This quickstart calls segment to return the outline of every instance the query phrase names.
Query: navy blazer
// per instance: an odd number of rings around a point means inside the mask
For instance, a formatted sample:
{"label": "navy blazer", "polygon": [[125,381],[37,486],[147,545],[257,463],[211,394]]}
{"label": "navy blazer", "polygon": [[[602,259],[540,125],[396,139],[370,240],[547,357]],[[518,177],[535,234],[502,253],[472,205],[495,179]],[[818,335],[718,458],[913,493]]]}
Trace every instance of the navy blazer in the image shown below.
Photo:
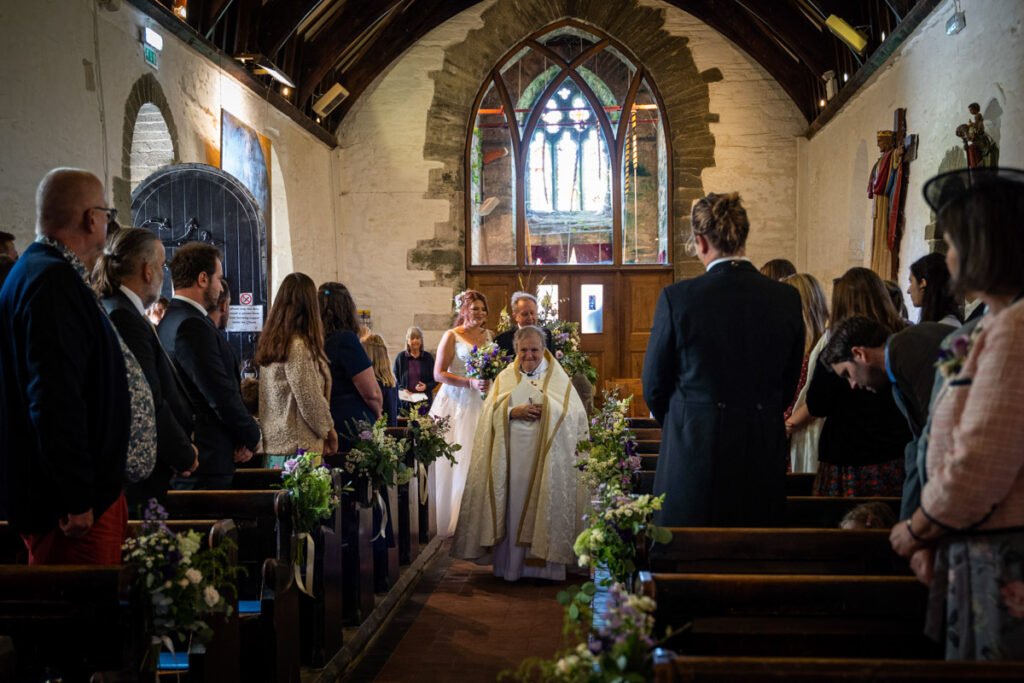
{"label": "navy blazer", "polygon": [[0,511],[20,533],[44,533],[55,528],[62,517],[92,510],[97,518],[119,497],[122,488],[130,428],[129,392],[123,355],[113,327],[98,305],[95,296],[79,275],[55,248],[35,242],[25,250],[0,291],[0,372],[3,378],[3,427],[0,431]]}
{"label": "navy blazer", "polygon": [[734,260],[717,265],[705,275],[666,286],[658,301],[643,370],[643,396],[663,430],[653,493],[668,494],[656,523],[667,526],[756,526],[770,524],[781,511],[785,496],[785,478],[788,449],[783,414],[794,396],[802,365],[804,337],[801,301],[797,289],[762,276],[748,260]]}
{"label": "navy blazer", "polygon": [[[237,364],[229,347],[216,328],[212,320],[190,304],[173,298],[157,329],[162,344],[175,363],[179,375],[196,412],[195,429],[196,444],[199,450],[199,476],[234,474],[233,454],[237,447],[244,445],[251,450],[258,444],[261,435],[259,427],[242,402]],[[225,357],[225,348],[231,358]]]}
{"label": "navy blazer", "polygon": [[139,362],[153,395],[157,433],[157,463],[151,476],[140,482],[125,486],[130,506],[145,505],[149,498],[164,499],[173,472],[187,471],[193,465],[195,457],[191,437],[194,427],[193,409],[183,388],[179,383],[171,360],[162,347],[155,329],[129,298],[119,291],[102,298],[103,306],[126,344]]}

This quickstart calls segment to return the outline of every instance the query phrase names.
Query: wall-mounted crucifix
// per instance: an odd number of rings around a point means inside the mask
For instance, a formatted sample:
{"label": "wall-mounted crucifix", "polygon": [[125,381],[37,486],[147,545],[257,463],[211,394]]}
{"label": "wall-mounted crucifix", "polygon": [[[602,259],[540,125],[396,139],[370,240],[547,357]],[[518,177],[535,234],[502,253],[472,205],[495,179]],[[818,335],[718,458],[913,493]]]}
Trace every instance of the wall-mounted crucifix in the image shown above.
{"label": "wall-mounted crucifix", "polygon": [[918,135],[907,135],[906,109],[895,109],[893,130],[877,131],[877,141],[881,155],[872,170],[868,188],[868,197],[874,200],[871,257],[871,267],[882,279],[897,279],[898,261],[900,242],[903,232],[905,196],[906,185],[909,177],[909,163],[916,159]]}

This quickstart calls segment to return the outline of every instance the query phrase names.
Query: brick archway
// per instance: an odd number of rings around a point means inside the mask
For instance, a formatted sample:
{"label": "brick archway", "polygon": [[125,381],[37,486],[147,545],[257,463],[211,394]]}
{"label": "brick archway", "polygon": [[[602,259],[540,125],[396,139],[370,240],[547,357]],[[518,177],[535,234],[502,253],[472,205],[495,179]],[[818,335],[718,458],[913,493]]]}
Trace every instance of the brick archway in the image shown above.
{"label": "brick archway", "polygon": [[133,85],[125,103],[122,139],[122,166],[120,176],[113,179],[113,192],[115,205],[125,216],[129,215],[132,188],[145,178],[132,178],[132,156],[133,144],[137,128],[136,124],[141,110],[147,104],[157,109],[167,129],[171,145],[171,164],[180,163],[178,133],[170,107],[160,84],[153,74],[147,73],[140,77]]}

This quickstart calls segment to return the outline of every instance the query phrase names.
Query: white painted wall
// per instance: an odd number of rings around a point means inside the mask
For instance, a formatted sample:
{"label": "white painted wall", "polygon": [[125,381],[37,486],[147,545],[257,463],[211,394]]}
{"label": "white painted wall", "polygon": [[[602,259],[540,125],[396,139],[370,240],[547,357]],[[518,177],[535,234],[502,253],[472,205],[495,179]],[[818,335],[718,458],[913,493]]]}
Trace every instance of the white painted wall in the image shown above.
{"label": "white painted wall", "polygon": [[918,159],[911,164],[905,213],[906,227],[900,251],[900,284],[906,288],[910,263],[928,252],[924,228],[934,219],[920,192],[925,181],[937,173],[948,153],[962,147],[954,128],[970,119],[967,104],[977,101],[986,117],[986,128],[1001,145],[1000,166],[1024,167],[1024,2],[1002,0],[968,0],[961,3],[967,17],[966,29],[954,36],[945,35],[945,22],[953,13],[953,0],[942,3],[822,130],[810,140],[801,140],[798,211],[798,265],[827,283],[850,267],[870,264],[871,203],[866,194],[868,175],[878,155],[875,137],[877,129],[891,129],[894,109],[907,107],[908,131],[920,135]]}
{"label": "white painted wall", "polygon": [[[0,175],[0,228],[14,233],[21,249],[34,237],[34,190],[41,177],[54,166],[79,166],[106,178],[109,195],[110,179],[121,174],[125,103],[135,81],[145,73],[154,73],[166,95],[177,130],[180,161],[210,163],[209,153],[219,149],[221,108],[226,109],[271,139],[276,159],[273,181],[272,290],[294,264],[318,281],[336,277],[331,180],[331,153],[327,146],[125,2],[116,13],[97,8],[94,0],[38,0],[0,3],[0,50],[7,75],[0,82]],[[138,29],[149,24],[165,37],[160,66],[155,72],[143,62]],[[87,90],[83,59],[95,64],[97,90]]]}
{"label": "white painted wall", "polygon": [[698,70],[721,69],[723,81],[709,84],[710,112],[719,115],[720,121],[709,125],[715,140],[715,166],[702,171],[704,192],[740,192],[751,223],[746,255],[759,267],[772,258],[785,258],[796,261],[797,138],[806,130],[807,124],[797,107],[777,82],[754,60],[719,33],[689,14],[658,0],[641,0],[641,4],[662,9],[665,13],[665,28],[671,35],[686,36]]}
{"label": "white painted wall", "polygon": [[[480,15],[493,2],[484,2],[450,20],[413,46],[361,96],[338,130],[339,245],[338,260],[342,279],[352,290],[359,306],[373,309],[375,330],[383,335],[393,355],[401,347],[405,330],[417,313],[443,314],[451,310],[451,288],[419,285],[433,283],[430,273],[407,270],[407,253],[418,241],[435,237],[435,223],[449,220],[449,202],[425,198],[430,170],[440,165],[423,159],[427,112],[435,89],[429,72],[442,68],[445,47],[462,42],[470,30],[481,26]],[[796,257],[796,203],[797,137],[807,125],[779,85],[757,64],[719,34],[686,13],[657,0],[642,0],[643,4],[663,9],[669,33],[688,36],[698,69],[720,68],[725,80],[710,85],[710,111],[720,115],[720,123],[711,124],[717,165],[704,171],[703,180],[707,191],[740,191],[753,224],[747,253],[758,265],[774,257]],[[425,330],[427,347],[435,347],[443,330]]]}

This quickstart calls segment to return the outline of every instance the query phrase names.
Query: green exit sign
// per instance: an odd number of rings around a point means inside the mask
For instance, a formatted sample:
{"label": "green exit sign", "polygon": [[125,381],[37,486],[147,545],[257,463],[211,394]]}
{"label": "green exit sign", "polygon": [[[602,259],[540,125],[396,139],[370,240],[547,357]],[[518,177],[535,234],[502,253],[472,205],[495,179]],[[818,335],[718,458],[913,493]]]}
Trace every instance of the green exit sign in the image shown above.
{"label": "green exit sign", "polygon": [[159,69],[159,52],[151,46],[143,43],[144,61],[155,69]]}

